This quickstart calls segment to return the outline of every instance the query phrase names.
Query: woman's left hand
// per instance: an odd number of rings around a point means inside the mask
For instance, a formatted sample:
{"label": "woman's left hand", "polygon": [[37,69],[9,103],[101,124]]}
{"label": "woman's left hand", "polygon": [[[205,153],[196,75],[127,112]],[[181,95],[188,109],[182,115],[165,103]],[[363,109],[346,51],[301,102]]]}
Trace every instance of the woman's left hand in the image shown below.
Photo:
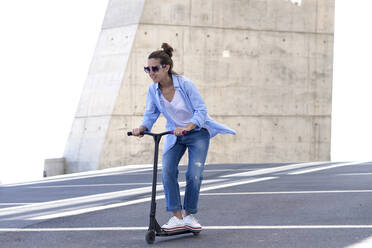
{"label": "woman's left hand", "polygon": [[185,127],[177,127],[174,131],[174,135],[179,136],[183,136],[183,132],[186,131],[191,131],[189,130]]}

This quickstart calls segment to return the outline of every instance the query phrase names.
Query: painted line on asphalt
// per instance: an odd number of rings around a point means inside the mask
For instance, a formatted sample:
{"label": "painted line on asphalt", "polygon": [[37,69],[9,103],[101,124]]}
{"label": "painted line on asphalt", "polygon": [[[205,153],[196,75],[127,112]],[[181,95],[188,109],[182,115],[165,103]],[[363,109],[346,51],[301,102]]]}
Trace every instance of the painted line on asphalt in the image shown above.
{"label": "painted line on asphalt", "polygon": [[236,181],[231,183],[219,185],[206,187],[201,188],[200,192],[208,191],[222,188],[231,187],[246,184],[252,183],[261,182],[269,180],[272,180],[277,178],[279,177],[266,177],[262,178],[252,179]]}
{"label": "painted line on asphalt", "polygon": [[31,203],[0,203],[0,206],[4,206],[9,205],[7,206],[14,205],[22,205],[33,204]]}
{"label": "painted line on asphalt", "polygon": [[133,171],[140,170],[152,170],[154,164],[143,164],[139,165],[129,165],[111,168],[106,169],[75,173],[61,175],[44,178],[40,180],[19,183],[1,184],[0,187],[11,187],[29,185],[36,184],[40,184],[56,182],[83,179],[94,177],[97,177],[115,175],[125,173],[129,173]]}
{"label": "painted line on asphalt", "polygon": [[255,176],[260,175],[273,173],[278,172],[295,169],[312,166],[325,164],[329,164],[332,163],[328,161],[326,162],[315,162],[305,163],[293,164],[282,166],[270,168],[260,169],[252,171],[240,173],[236,173],[227,175],[221,176],[222,178],[229,177],[242,177]]}
{"label": "painted line on asphalt", "polygon": [[142,230],[146,230],[149,228],[147,227],[77,227],[73,228],[0,228],[0,232],[63,232],[84,231],[129,231],[134,230],[132,231]]}
{"label": "painted line on asphalt", "polygon": [[341,193],[372,193],[372,190],[331,190],[327,191],[292,191],[264,192],[235,192],[215,193],[202,193],[199,195],[204,196],[227,196],[232,195],[230,196],[237,195],[267,195],[286,194],[322,194]]}
{"label": "painted line on asphalt", "polygon": [[339,174],[335,175],[337,176],[368,176],[372,175],[372,173],[341,173]]}
{"label": "painted line on asphalt", "polygon": [[253,229],[372,229],[372,225],[274,225],[252,226],[246,225],[248,226],[209,226],[203,227],[204,229],[215,230],[226,230],[230,229],[234,230]]}
{"label": "painted line on asphalt", "polygon": [[[79,209],[71,211],[65,211],[60,213],[50,214],[28,218],[28,220],[42,220],[56,218],[71,216],[88,213],[98,211],[114,208],[132,205],[151,201],[151,197],[145,197],[145,198],[124,202],[120,203],[116,203],[107,205],[92,207]],[[225,183],[212,186],[202,187],[200,190],[200,192],[208,191],[223,188],[231,187],[246,184],[260,182],[270,180],[277,178],[278,177],[266,177],[268,178],[263,178],[243,180],[236,181],[229,183]],[[163,195],[156,196],[156,199],[164,199],[166,195],[162,194]],[[180,195],[184,195],[183,191]],[[213,181],[218,181],[217,179]]]}
{"label": "painted line on asphalt", "polygon": [[[372,229],[372,225],[244,225],[240,226],[203,226],[202,228],[205,230],[258,230],[275,229],[279,230],[292,229]],[[0,232],[58,232],[91,231],[130,231],[147,230],[149,227],[77,227],[73,228],[0,228]]]}
{"label": "painted line on asphalt", "polygon": [[[31,204],[23,206],[0,209],[0,216],[4,216],[16,214],[20,214],[26,212],[36,211],[60,207],[71,206],[71,205],[87,203],[94,202],[102,200],[106,200],[121,197],[134,195],[146,193],[151,192],[152,187],[150,185],[149,187],[135,188],[134,189],[118,191],[100,194],[96,194],[87,196],[70,198],[66,199],[44,202]],[[158,190],[163,189],[160,186]]]}
{"label": "painted line on asphalt", "polygon": [[[144,187],[106,193],[97,194],[80,197],[69,198],[60,200],[50,201],[46,202],[34,203],[27,205],[6,208],[0,209],[0,216],[6,216],[20,214],[27,212],[37,211],[63,207],[75,205],[80,204],[85,204],[104,200],[108,200],[121,197],[137,195],[148,193],[152,192],[152,186],[147,186],[149,187]],[[217,179],[213,180],[205,180],[205,184],[213,183],[221,181],[221,179]],[[181,182],[178,184],[182,187],[186,185],[186,182]],[[162,191],[163,187],[160,185],[157,189],[157,191]]]}
{"label": "painted line on asphalt", "polygon": [[290,175],[298,175],[315,172],[318,171],[330,169],[342,167],[347,166],[356,165],[358,165],[369,162],[367,161],[360,161],[356,162],[352,162],[337,164],[320,167],[315,168],[311,169],[307,169],[296,171],[287,174]]}
{"label": "painted line on asphalt", "polygon": [[[151,201],[151,197],[145,197],[147,198],[142,198],[137,200],[133,200],[121,203],[117,203],[106,205],[93,207],[85,208],[69,211],[64,211],[60,213],[49,214],[28,218],[28,220],[43,220],[57,218],[72,216],[88,213],[93,212],[120,207],[142,203],[146,202]],[[166,198],[164,194],[163,194],[156,197],[157,200]]]}
{"label": "painted line on asphalt", "polygon": [[246,168],[248,169],[208,169],[210,170],[206,169],[202,172],[219,172],[234,171],[251,171],[254,169],[250,169]]}
{"label": "painted line on asphalt", "polygon": [[[247,171],[252,171],[252,169],[229,169],[223,170],[215,169],[217,170],[211,169],[213,170],[204,170],[203,173],[220,172],[233,171],[235,172],[241,170],[239,171],[244,171],[249,172]],[[136,173],[136,175],[141,175],[152,174],[152,172],[148,171],[149,172]],[[185,173],[188,171],[186,170],[179,170],[179,173]]]}
{"label": "painted line on asphalt", "polygon": [[[152,185],[152,183],[116,183],[111,184],[89,184],[63,185],[57,185],[49,186],[51,185],[39,186],[31,186],[26,188],[29,188],[35,189],[44,188],[65,188],[84,187],[95,187],[118,186],[122,186],[141,185]],[[163,185],[161,184],[156,184],[159,185]]]}

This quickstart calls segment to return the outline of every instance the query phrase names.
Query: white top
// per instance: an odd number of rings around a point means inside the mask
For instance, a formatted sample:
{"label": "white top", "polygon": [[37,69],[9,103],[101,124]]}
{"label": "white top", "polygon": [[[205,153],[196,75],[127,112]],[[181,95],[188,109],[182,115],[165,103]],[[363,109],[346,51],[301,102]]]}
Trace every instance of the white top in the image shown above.
{"label": "white top", "polygon": [[161,97],[163,99],[164,105],[166,111],[177,127],[183,127],[187,126],[190,122],[193,116],[193,115],[188,109],[184,101],[184,100],[180,94],[176,89],[175,92],[173,99],[170,103],[162,94]]}

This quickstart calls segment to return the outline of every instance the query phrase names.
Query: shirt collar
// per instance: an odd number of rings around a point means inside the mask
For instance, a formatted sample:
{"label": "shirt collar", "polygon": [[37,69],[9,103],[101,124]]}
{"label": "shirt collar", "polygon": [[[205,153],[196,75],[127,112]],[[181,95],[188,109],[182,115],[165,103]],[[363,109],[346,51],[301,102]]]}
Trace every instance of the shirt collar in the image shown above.
{"label": "shirt collar", "polygon": [[[173,73],[172,75],[172,79],[174,87],[174,88],[178,88],[180,87],[178,79]],[[155,86],[156,90],[160,90],[159,87],[159,83],[155,83]]]}
{"label": "shirt collar", "polygon": [[177,77],[173,74],[172,73],[172,77],[174,88],[179,88],[180,86],[178,79],[178,77]]}

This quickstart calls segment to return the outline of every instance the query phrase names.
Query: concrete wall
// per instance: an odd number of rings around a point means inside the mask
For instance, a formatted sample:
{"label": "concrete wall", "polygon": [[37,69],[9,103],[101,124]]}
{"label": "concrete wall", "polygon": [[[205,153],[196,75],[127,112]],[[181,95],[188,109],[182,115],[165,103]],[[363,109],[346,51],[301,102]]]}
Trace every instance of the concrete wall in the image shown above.
{"label": "concrete wall", "polygon": [[55,158],[53,159],[45,159],[44,162],[44,177],[47,177],[60,175],[65,174],[65,159],[63,158]]}
{"label": "concrete wall", "polygon": [[[95,54],[65,153],[68,172],[96,169],[135,163],[152,163],[153,142],[151,138],[139,139],[125,136],[125,132],[140,124],[145,107],[145,98],[148,86],[152,82],[143,71],[149,53],[159,48],[162,42],[167,42],[175,48],[174,59],[176,71],[186,76],[196,84],[205,100],[212,117],[236,130],[237,136],[220,135],[212,140],[207,163],[282,162],[329,160],[330,152],[332,77],[333,52],[334,0],[306,0],[299,6],[283,0],[229,0],[168,0],[158,1],[112,0],[109,5]],[[164,120],[160,119],[154,130],[164,130]]]}
{"label": "concrete wall", "polygon": [[122,83],[127,64],[130,59],[130,54],[134,39],[136,35],[144,1],[132,0],[111,0],[109,4],[93,58],[81,97],[80,101],[67,144],[65,149],[64,156],[66,160],[66,173],[94,170],[99,168],[98,162],[102,151],[118,93]]}

